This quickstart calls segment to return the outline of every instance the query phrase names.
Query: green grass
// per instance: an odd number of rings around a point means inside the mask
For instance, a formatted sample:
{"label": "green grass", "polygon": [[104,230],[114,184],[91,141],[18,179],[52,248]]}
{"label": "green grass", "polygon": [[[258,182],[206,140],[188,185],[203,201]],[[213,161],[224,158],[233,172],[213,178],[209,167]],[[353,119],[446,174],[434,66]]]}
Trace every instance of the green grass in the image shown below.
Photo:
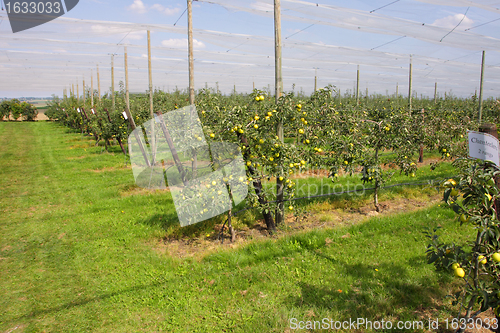
{"label": "green grass", "polygon": [[459,228],[452,210],[436,206],[413,213],[372,219],[360,225],[311,232],[253,242],[233,250],[221,250],[198,259],[178,259],[154,250],[153,245],[178,223],[169,192],[153,192],[131,195],[136,192],[131,169],[124,166],[124,158],[114,146],[109,154],[92,146],[92,142],[53,123],[10,123],[0,123],[0,273],[0,331],[49,332],[284,332],[289,325],[289,318],[305,320],[364,318],[375,320],[424,320],[454,316],[447,300],[443,301],[454,279],[451,273],[438,273],[425,261],[426,240],[422,233],[424,227],[443,226],[443,238],[460,242],[473,233],[469,227]]}

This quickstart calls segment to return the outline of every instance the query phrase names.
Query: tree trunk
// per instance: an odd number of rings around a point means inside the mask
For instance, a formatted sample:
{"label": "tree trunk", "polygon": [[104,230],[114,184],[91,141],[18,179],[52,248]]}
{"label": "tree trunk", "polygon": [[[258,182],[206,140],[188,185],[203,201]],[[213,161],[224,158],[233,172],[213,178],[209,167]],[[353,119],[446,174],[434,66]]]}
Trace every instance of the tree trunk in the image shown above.
{"label": "tree trunk", "polygon": [[228,227],[231,237],[231,243],[234,243],[235,239],[235,232],[232,226],[231,219],[232,209],[230,209],[228,213]]}
{"label": "tree trunk", "polygon": [[[378,191],[380,186],[378,178],[376,179],[375,180],[374,200],[374,205],[377,212],[380,212],[380,208],[378,202]],[[375,150],[375,162],[377,165],[378,167],[378,155],[379,149],[378,146]]]}
{"label": "tree trunk", "polygon": [[[259,203],[262,207],[266,205],[267,201],[264,194],[262,184],[260,179],[254,179],[253,182],[256,194],[257,194]],[[262,212],[266,225],[267,229],[270,233],[274,233],[276,230],[276,228],[273,217],[269,209]],[[246,137],[239,133],[238,132],[238,137],[241,143],[246,146],[244,155],[247,160],[250,155],[250,147],[246,138]],[[251,166],[248,167],[248,172],[252,177],[256,175],[256,170]]]}
{"label": "tree trunk", "polygon": [[117,140],[121,148],[121,149],[125,156],[127,154],[125,149],[122,143],[120,138],[117,138]]}

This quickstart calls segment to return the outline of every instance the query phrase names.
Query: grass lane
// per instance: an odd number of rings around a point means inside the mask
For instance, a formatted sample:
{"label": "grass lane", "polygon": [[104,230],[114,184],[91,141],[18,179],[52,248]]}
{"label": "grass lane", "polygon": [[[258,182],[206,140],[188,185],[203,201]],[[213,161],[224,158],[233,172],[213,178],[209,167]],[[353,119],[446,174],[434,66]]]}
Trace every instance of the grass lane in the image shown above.
{"label": "grass lane", "polygon": [[165,234],[165,228],[177,223],[170,195],[166,192],[124,196],[134,192],[133,175],[120,153],[103,153],[88,140],[52,123],[0,123],[0,233],[0,332],[8,331],[16,327],[24,332],[153,332],[157,331],[174,332],[284,332],[291,318],[307,320],[363,318],[393,320],[428,320],[429,316],[443,318],[451,316],[449,304],[440,301],[450,290],[446,285],[454,280],[451,274],[438,274],[425,261],[426,240],[421,232],[425,226],[444,225],[443,239],[459,241],[468,237],[467,228],[459,228],[450,209],[437,206],[413,213],[372,219],[361,225],[316,231],[252,243],[242,248],[210,254],[201,259],[175,259],[152,249],[150,245]]}

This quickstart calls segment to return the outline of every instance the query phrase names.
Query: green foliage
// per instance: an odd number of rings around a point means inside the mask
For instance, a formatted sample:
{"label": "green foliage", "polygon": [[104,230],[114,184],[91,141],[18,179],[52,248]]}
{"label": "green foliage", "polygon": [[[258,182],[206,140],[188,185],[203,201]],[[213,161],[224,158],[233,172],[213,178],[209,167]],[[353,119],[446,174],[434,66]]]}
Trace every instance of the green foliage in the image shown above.
{"label": "green foliage", "polygon": [[[318,90],[308,97],[291,92],[284,94],[277,101],[265,91],[256,89],[249,95],[237,94],[225,96],[213,90],[203,89],[197,93],[196,104],[208,143],[224,141],[236,143],[240,146],[247,168],[247,179],[250,189],[247,202],[248,206],[259,207],[262,212],[275,212],[277,207],[277,189],[269,187],[260,188],[263,181],[277,178],[277,183],[283,182],[284,201],[293,199],[296,185],[291,178],[296,174],[308,171],[328,170],[332,181],[337,182],[341,173],[360,174],[363,182],[374,186],[374,204],[378,211],[378,190],[398,172],[412,178],[416,176],[419,149],[438,150],[443,161],[466,155],[466,130],[476,130],[474,101],[450,97],[445,100],[439,99],[436,103],[427,99],[414,99],[414,110],[409,110],[405,99],[380,96],[362,99],[359,104],[350,96],[338,96],[333,85]],[[123,88],[120,93],[115,93],[115,109],[106,94],[95,106],[85,105],[74,98],[56,100],[48,112],[48,117],[56,118],[67,126],[94,137],[97,144],[103,142],[107,148],[114,140],[125,141],[130,132],[121,114],[125,107]],[[154,110],[165,112],[186,106],[189,100],[187,92],[177,91],[168,94],[157,89],[153,96]],[[144,94],[131,95],[130,111],[138,127],[150,119],[149,95]],[[498,104],[486,100],[484,118],[496,120]],[[279,123],[283,124],[285,144],[280,141],[277,135]],[[285,204],[288,210],[299,213],[291,202]],[[77,108],[87,111],[76,113]]]}
{"label": "green foliage", "polygon": [[11,112],[11,102],[6,100],[4,100],[0,105],[0,120],[8,120]]}
{"label": "green foliage", "polygon": [[500,304],[500,296],[497,292],[500,288],[500,226],[497,212],[500,194],[494,179],[499,177],[500,171],[493,163],[476,160],[460,159],[455,162],[460,171],[459,180],[450,179],[444,182],[444,201],[448,203],[458,217],[460,224],[468,224],[473,226],[475,231],[466,243],[458,245],[439,242],[437,234],[426,233],[431,240],[427,253],[430,263],[434,263],[437,268],[445,269],[452,271],[464,281],[460,289],[454,296],[454,305],[458,305],[466,311],[464,316],[467,320],[478,304],[481,312],[491,308],[498,308]]}
{"label": "green foliage", "polygon": [[21,105],[22,110],[22,114],[23,120],[28,121],[34,121],[38,113],[37,108],[33,105],[29,103],[25,102],[22,102]]}
{"label": "green foliage", "polygon": [[13,119],[16,120],[20,117],[23,111],[23,109],[20,101],[16,99],[12,99],[10,102],[10,112]]}

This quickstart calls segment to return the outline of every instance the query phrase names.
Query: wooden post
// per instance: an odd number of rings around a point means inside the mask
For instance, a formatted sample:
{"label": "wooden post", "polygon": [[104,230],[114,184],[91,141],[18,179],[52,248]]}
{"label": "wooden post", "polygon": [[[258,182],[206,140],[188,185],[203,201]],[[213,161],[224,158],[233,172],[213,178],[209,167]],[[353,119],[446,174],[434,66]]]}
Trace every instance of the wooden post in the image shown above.
{"label": "wooden post", "polygon": [[[283,88],[282,71],[282,53],[281,30],[281,9],[280,0],[274,0],[274,11],[275,43],[275,102],[278,103],[278,101],[281,96]],[[283,124],[281,119],[278,124],[278,136],[283,143]]]}
{"label": "wooden post", "polygon": [[480,83],[479,103],[479,123],[483,122],[482,121],[482,110],[483,102],[482,104],[483,92],[484,75],[485,59],[485,52],[483,49],[482,56],[481,70]]}
{"label": "wooden post", "polygon": [[128,59],[127,48],[125,45],[124,50],[124,57],[125,77],[125,89],[126,93],[125,98],[126,105],[125,114],[126,112],[130,124],[133,131],[136,128],[135,121],[132,116],[130,111],[129,94],[129,87],[128,66]]}
{"label": "wooden post", "polygon": [[366,97],[368,100],[368,94],[369,94],[368,90],[368,86],[366,89]]}
{"label": "wooden post", "polygon": [[[283,89],[282,70],[282,53],[281,30],[281,7],[280,0],[274,0],[274,17],[275,39],[275,101],[277,105]],[[284,204],[283,200],[284,196],[284,182],[279,180],[279,174],[276,178],[277,207],[275,214],[276,225],[281,224],[284,220]],[[284,133],[282,115],[279,115],[279,118],[277,126],[277,135],[282,144],[284,143]]]}
{"label": "wooden post", "polygon": [[113,111],[115,108],[115,96],[114,79],[114,54],[112,54],[111,57],[111,88],[112,106]]}
{"label": "wooden post", "polygon": [[409,110],[411,113],[412,105],[412,71],[413,73],[412,66],[412,55],[410,55],[409,75],[409,93],[408,98]]}
{"label": "wooden post", "polygon": [[[127,48],[126,46],[124,50],[125,74],[125,80],[126,98],[125,96],[126,103],[126,107],[125,112],[127,115],[132,131],[136,128],[135,120],[134,119],[130,111],[129,98],[129,88],[128,67]],[[151,166],[150,162],[145,151],[145,149],[141,142],[139,137],[136,132],[133,132],[142,154],[147,166]]]}
{"label": "wooden post", "polygon": [[86,94],[85,81],[83,78],[83,89],[82,87],[83,93],[83,104],[85,105],[86,100],[86,96],[85,96]]}
{"label": "wooden post", "polygon": [[75,92],[74,94],[75,89],[74,84],[72,84],[71,95],[73,97],[75,96]]}
{"label": "wooden post", "polygon": [[147,30],[147,37],[148,57],[148,67],[149,87],[150,107],[150,113],[151,119],[154,119],[153,106],[153,95],[152,74],[151,53],[150,30]]}
{"label": "wooden post", "polygon": [[[420,146],[419,157],[419,163],[423,163],[423,156],[424,146],[422,142]],[[422,117],[422,127],[426,126],[425,125],[424,110],[423,107],[421,111]]]}
{"label": "wooden post", "polygon": [[434,97],[434,103],[438,102],[437,101],[437,82],[435,82]]}
{"label": "wooden post", "polygon": [[397,81],[396,88],[396,98],[398,98],[399,94],[399,86]]}
{"label": "wooden post", "polygon": [[357,73],[356,90],[356,105],[360,104],[359,103],[359,85],[360,73],[360,69],[358,64],[357,69]]}
{"label": "wooden post", "polygon": [[155,142],[154,123],[155,123],[154,119],[153,104],[153,94],[152,75],[151,52],[151,47],[150,30],[147,30],[148,58],[149,89],[150,105],[151,127],[151,137],[149,141],[152,153],[152,165],[156,164],[155,163],[155,148],[156,150]]}
{"label": "wooden post", "polygon": [[97,63],[97,75],[98,91],[98,97],[100,103],[101,100],[101,92],[100,81],[99,70],[99,66]]}
{"label": "wooden post", "polygon": [[186,179],[186,172],[178,155],[176,148],[168,130],[163,120],[162,113],[160,112],[155,113],[157,114],[163,133],[168,145],[176,166],[181,177],[182,183],[183,181],[184,186],[188,186],[188,182]]}
{"label": "wooden post", "polygon": [[193,44],[193,37],[192,14],[192,0],[187,0],[188,24],[188,50],[189,72],[189,101],[191,105],[195,103],[194,88],[194,67]]}
{"label": "wooden post", "polygon": [[317,90],[317,68],[315,68],[315,72],[314,83],[314,92],[318,91]]}
{"label": "wooden post", "polygon": [[77,86],[77,90],[75,91],[77,91],[76,96],[78,102],[79,100],[79,87],[77,82],[76,88]]}
{"label": "wooden post", "polygon": [[91,107],[95,106],[94,105],[94,97],[93,80],[93,72],[91,69],[91,91],[90,95],[91,99]]}

